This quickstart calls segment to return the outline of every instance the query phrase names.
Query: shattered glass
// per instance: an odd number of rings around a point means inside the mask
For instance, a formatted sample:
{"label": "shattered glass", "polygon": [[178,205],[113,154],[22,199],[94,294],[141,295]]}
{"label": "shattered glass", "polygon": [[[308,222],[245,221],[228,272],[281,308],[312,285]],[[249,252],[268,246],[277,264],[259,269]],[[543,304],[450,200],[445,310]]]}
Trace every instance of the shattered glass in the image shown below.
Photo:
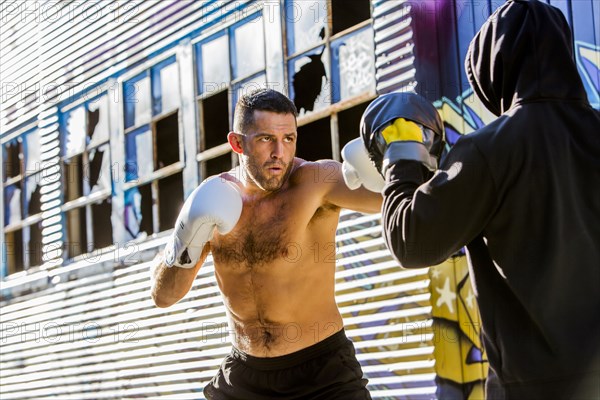
{"label": "shattered glass", "polygon": [[326,107],[331,104],[330,83],[327,74],[329,67],[329,57],[328,52],[324,45],[293,59],[289,63],[289,74],[291,83],[290,92],[292,98],[301,117],[311,111],[315,111]]}
{"label": "shattered glass", "polygon": [[88,108],[88,125],[87,130],[89,146],[87,147],[94,147],[109,140],[109,99],[107,95],[103,95],[103,96],[89,103]]}
{"label": "shattered glass", "polygon": [[2,168],[4,173],[3,178],[5,181],[10,178],[20,175],[20,142],[21,138],[12,140],[3,146],[3,163]]}
{"label": "shattered glass", "polygon": [[38,173],[27,178],[25,184],[25,192],[26,216],[29,216],[37,214],[41,212],[41,187],[40,183],[42,178],[42,174]]}
{"label": "shattered glass", "polygon": [[141,195],[138,189],[136,188],[125,192],[125,209],[124,222],[126,231],[130,239],[136,238],[140,231],[140,225],[142,217],[141,212]]}
{"label": "shattered glass", "polygon": [[90,189],[90,193],[101,191],[112,190],[111,183],[111,175],[109,151],[110,147],[106,144],[93,149],[89,152],[89,165],[87,166],[86,177],[87,177]]}
{"label": "shattered glass", "polygon": [[19,182],[9,186],[4,189],[4,224],[5,226],[16,223],[21,220],[21,183]]}
{"label": "shattered glass", "polygon": [[136,238],[143,233],[149,234],[153,234],[153,216],[152,203],[153,205],[151,186],[147,184],[129,190],[125,192],[125,200],[124,221],[126,231],[130,239]]}
{"label": "shattered glass", "polygon": [[152,132],[146,127],[144,127],[126,135],[126,181],[136,180],[140,177],[146,176],[154,171],[153,153]]}
{"label": "shattered glass", "polygon": [[67,114],[66,119],[65,154],[66,157],[70,157],[84,151],[86,144],[86,110],[84,105],[73,110]]}
{"label": "shattered glass", "polygon": [[288,32],[288,56],[308,49],[320,43],[324,39],[327,20],[327,0],[314,0],[312,1],[286,1],[286,20]]}

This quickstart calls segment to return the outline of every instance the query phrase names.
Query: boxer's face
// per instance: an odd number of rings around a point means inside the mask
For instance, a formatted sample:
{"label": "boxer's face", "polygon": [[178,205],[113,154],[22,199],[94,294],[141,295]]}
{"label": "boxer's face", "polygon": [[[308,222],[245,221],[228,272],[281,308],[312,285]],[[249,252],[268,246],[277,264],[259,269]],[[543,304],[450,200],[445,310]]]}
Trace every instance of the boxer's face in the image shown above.
{"label": "boxer's face", "polygon": [[291,171],[296,150],[297,131],[295,118],[293,114],[282,114],[266,111],[254,111],[254,125],[241,138],[243,152],[240,154],[242,166],[250,179],[260,188],[267,191],[273,191],[281,188]]}

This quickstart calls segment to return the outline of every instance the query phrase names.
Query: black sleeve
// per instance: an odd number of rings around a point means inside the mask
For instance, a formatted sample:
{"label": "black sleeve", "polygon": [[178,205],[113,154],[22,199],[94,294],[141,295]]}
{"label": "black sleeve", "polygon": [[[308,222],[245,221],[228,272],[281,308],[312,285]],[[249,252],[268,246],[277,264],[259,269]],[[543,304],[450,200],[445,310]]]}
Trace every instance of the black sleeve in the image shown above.
{"label": "black sleeve", "polygon": [[441,263],[481,233],[495,210],[498,200],[494,182],[488,165],[480,152],[469,137],[462,137],[446,157],[440,168],[431,179],[427,181],[427,172],[419,161],[400,161],[390,166],[387,171],[382,216],[384,235],[387,245],[401,265],[406,268],[425,267]]}

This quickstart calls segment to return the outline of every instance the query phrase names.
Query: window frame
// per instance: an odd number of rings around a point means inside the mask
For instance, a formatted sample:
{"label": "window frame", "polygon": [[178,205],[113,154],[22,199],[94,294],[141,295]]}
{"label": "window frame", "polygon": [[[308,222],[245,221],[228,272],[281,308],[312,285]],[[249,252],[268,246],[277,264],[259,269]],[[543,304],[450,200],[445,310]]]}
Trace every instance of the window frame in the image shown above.
{"label": "window frame", "polygon": [[[203,102],[207,99],[227,91],[228,103],[228,114],[229,130],[233,130],[233,115],[238,92],[246,84],[254,82],[258,78],[264,75],[266,84],[268,84],[267,77],[268,66],[266,40],[267,29],[265,25],[265,17],[262,9],[251,14],[239,21],[230,21],[226,24],[222,25],[216,30],[208,32],[192,41],[195,69],[195,101],[197,109],[197,146],[195,159],[198,164],[198,173],[200,181],[207,178],[207,162],[228,154],[231,154],[231,168],[236,167],[238,160],[236,154],[232,151],[226,139],[223,143],[209,148],[204,148],[205,138],[205,131],[203,111]],[[236,64],[235,31],[246,24],[254,23],[259,19],[263,32],[263,68],[252,71],[242,76],[236,76],[235,72]],[[222,38],[224,35],[227,39],[229,64],[229,82],[224,83],[218,90],[211,92],[202,91],[204,82],[202,74],[202,46],[215,40]]]}
{"label": "window frame", "polygon": [[[289,36],[294,34],[290,26],[294,22],[293,18],[288,18],[288,5],[295,0],[284,0],[282,9],[284,44],[283,58],[287,86],[292,88],[290,69],[291,63],[303,55],[311,53],[323,46],[328,58],[328,63],[326,71],[328,79],[328,95],[330,99],[329,105],[319,109],[304,113],[297,118],[298,128],[324,118],[330,118],[330,129],[332,156],[334,160],[341,161],[341,148],[338,119],[339,113],[377,98],[376,85],[376,61],[374,56],[373,75],[373,89],[345,99],[337,99],[333,86],[334,75],[339,76],[339,64],[334,64],[332,44],[339,41],[345,37],[349,37],[368,27],[374,32],[374,21],[371,4],[371,17],[331,36],[333,21],[331,1],[326,1],[327,14],[325,18],[325,34],[323,39],[315,42],[310,46],[298,51],[288,52],[288,47],[291,40]],[[294,101],[292,94],[290,92],[290,99]]]}
{"label": "window frame", "polygon": [[[59,115],[59,133],[61,150],[59,157],[59,162],[62,188],[60,211],[63,217],[63,242],[66,247],[65,258],[75,260],[83,257],[93,252],[102,252],[113,245],[98,248],[94,248],[93,215],[92,206],[109,200],[111,204],[111,211],[114,204],[113,193],[113,188],[118,178],[115,173],[112,143],[114,139],[111,134],[110,119],[116,117],[111,115],[113,111],[111,105],[111,92],[109,87],[101,87],[92,98],[84,96],[78,101],[69,104],[61,109]],[[108,102],[106,108],[108,124],[106,128],[108,131],[106,137],[102,141],[86,143],[82,151],[67,155],[65,147],[65,141],[68,134],[66,117],[72,112],[84,106],[85,114],[84,128],[88,128],[89,105],[101,100],[105,95]],[[107,147],[108,153],[108,170],[110,187],[92,193],[89,181],[86,195],[86,183],[88,179],[85,172],[85,168],[90,166],[90,153],[98,151],[100,147]],[[71,251],[70,232],[68,213],[78,209],[83,210],[86,229],[85,235],[86,239],[85,249],[81,243],[81,251],[77,254],[73,255]],[[71,180],[71,174],[66,172],[65,161],[75,157],[81,157],[83,172],[81,177],[82,183],[82,193],[77,199],[66,200],[67,179]]]}
{"label": "window frame", "polygon": [[[152,232],[147,236],[160,234],[159,207],[159,181],[179,173],[184,181],[185,153],[182,120],[182,112],[183,104],[181,82],[182,81],[180,60],[176,48],[166,51],[132,69],[118,78],[118,86],[121,91],[120,98],[123,102],[119,119],[120,143],[123,147],[122,159],[125,166],[121,169],[124,175],[123,182],[119,189],[120,196],[122,196],[122,207],[120,217],[125,221],[126,206],[125,197],[128,192],[149,184],[152,197]],[[152,173],[129,180],[125,177],[129,167],[127,157],[127,135],[145,127],[150,131],[153,151],[152,158]],[[134,120],[133,125],[126,127],[127,115],[127,84],[142,75],[150,79],[150,109],[151,116],[149,120],[137,125]],[[160,70],[173,64],[178,67],[178,86],[179,84],[177,107],[167,110],[161,109],[160,113],[154,115],[154,98],[152,93],[154,73],[160,74]],[[179,160],[175,163],[158,168],[156,164],[157,160],[156,148],[157,134],[156,129],[157,123],[177,114],[178,138],[178,150]],[[122,240],[137,241],[144,237],[141,231],[134,237],[128,231],[124,221],[122,226],[117,227],[125,236]],[[185,191],[185,182],[183,182],[182,197]]]}
{"label": "window frame", "polygon": [[[38,269],[44,263],[41,253],[41,243],[32,250],[31,246],[31,231],[33,225],[41,223],[43,211],[40,209],[37,213],[30,215],[25,212],[29,201],[27,197],[27,180],[37,176],[39,180],[43,179],[43,167],[41,160],[37,160],[36,168],[29,170],[27,166],[27,150],[26,137],[31,134],[41,135],[36,121],[27,124],[1,139],[2,163],[8,163],[4,158],[4,149],[10,142],[17,141],[19,146],[18,154],[19,174],[4,180],[4,172],[2,178],[3,198],[2,203],[4,208],[8,207],[4,197],[7,187],[20,183],[22,191],[19,195],[20,215],[17,221],[4,225],[7,216],[3,208],[2,232],[2,262],[8,255],[8,244],[7,235],[14,234],[20,235],[21,241],[21,249],[22,269],[10,271],[10,267],[6,261],[5,268],[0,269],[0,279]],[[31,252],[40,252],[40,264],[32,264]],[[39,151],[41,156],[41,137],[38,137]],[[6,170],[3,164],[3,172]]]}

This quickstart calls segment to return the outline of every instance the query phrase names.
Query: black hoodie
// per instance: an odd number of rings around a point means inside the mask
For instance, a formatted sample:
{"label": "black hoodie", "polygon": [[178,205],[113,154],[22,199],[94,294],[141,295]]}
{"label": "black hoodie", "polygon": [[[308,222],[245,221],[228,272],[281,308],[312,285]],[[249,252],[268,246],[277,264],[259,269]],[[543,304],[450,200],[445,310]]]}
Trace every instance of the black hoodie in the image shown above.
{"label": "black hoodie", "polygon": [[426,182],[425,172],[417,162],[401,161],[388,168],[383,207],[384,237],[402,266],[409,268],[438,264],[466,245],[473,282],[483,322],[484,342],[491,366],[510,398],[595,398],[600,395],[600,221],[600,114],[590,106],[573,58],[571,32],[559,9],[537,1],[507,1],[491,16],[472,41],[466,60],[467,75],[476,94],[499,118],[484,128],[461,138],[447,155],[433,178]]}

